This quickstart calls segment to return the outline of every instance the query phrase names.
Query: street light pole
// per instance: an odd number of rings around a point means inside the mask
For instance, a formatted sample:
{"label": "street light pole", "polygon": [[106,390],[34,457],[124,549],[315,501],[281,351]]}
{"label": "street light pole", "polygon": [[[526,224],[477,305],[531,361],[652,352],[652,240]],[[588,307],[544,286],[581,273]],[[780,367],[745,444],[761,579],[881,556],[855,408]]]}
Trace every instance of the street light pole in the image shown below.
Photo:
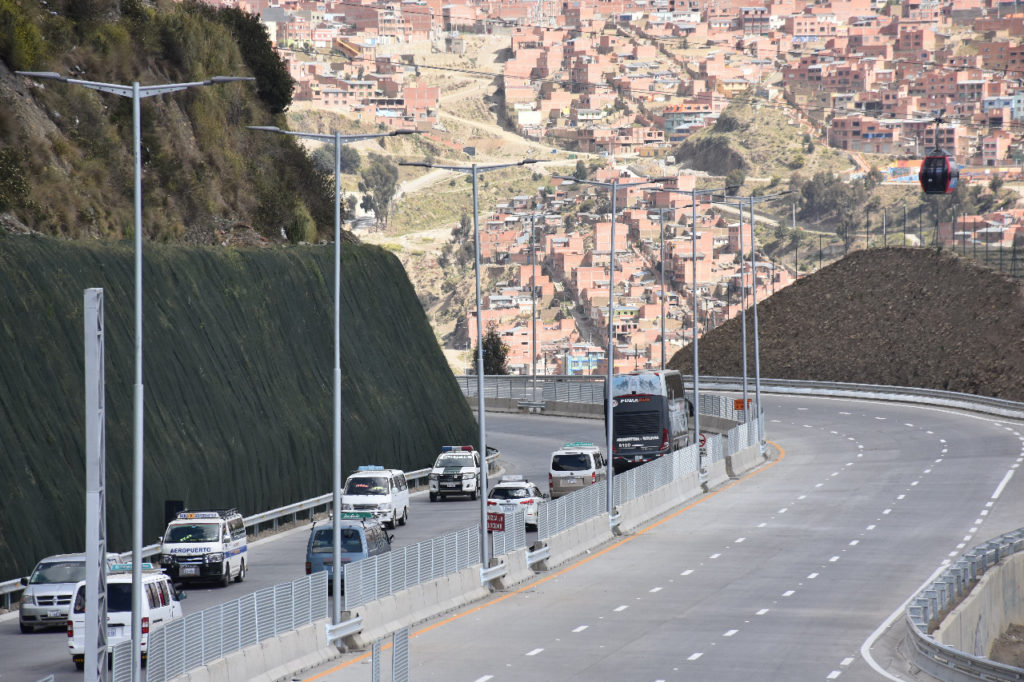
{"label": "street light pole", "polygon": [[479,442],[481,460],[480,465],[480,482],[478,491],[481,503],[480,508],[480,526],[481,560],[483,569],[487,569],[490,561],[490,553],[487,541],[487,504],[488,470],[487,464],[484,386],[484,371],[482,337],[482,308],[480,250],[480,236],[478,220],[478,174],[488,171],[537,163],[538,159],[524,159],[518,162],[485,165],[481,166],[475,163],[470,166],[452,166],[422,162],[400,162],[399,165],[404,166],[440,169],[464,173],[472,176],[473,196],[473,212],[477,325],[477,374]]}
{"label": "street light pole", "polygon": [[144,391],[142,373],[142,219],[140,98],[174,92],[194,87],[240,81],[254,81],[253,77],[218,76],[202,81],[143,86],[136,82],[128,85],[71,79],[54,72],[15,71],[19,75],[34,78],[55,80],[125,97],[132,97],[133,107],[134,199],[135,303],[135,380],[133,401],[134,417],[133,457],[132,590],[132,680],[141,681],[141,619],[142,589],[143,480],[144,455],[143,418]]}
{"label": "street light pole", "polygon": [[341,418],[340,316],[340,257],[341,201],[340,179],[341,171],[341,145],[362,140],[415,133],[415,130],[397,130],[386,133],[343,135],[336,131],[332,134],[307,133],[283,130],[275,126],[247,126],[252,130],[274,133],[334,143],[334,185],[335,191],[334,234],[334,345],[333,392],[333,439],[332,514],[332,590],[334,597],[332,603],[332,626],[341,623],[342,573],[340,555],[341,538],[340,533],[341,493],[342,479]]}

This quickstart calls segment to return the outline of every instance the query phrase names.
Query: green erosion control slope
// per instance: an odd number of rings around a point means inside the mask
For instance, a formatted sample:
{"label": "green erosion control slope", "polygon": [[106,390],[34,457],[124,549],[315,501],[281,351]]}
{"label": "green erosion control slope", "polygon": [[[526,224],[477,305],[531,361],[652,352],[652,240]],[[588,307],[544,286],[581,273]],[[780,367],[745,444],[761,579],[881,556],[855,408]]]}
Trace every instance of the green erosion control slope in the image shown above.
{"label": "green erosion control slope", "polygon": [[[146,244],[144,249],[145,543],[154,542],[163,529],[164,499],[181,499],[189,507],[234,506],[250,514],[329,492],[332,473],[333,431],[333,246],[240,250],[187,248]],[[106,415],[108,546],[117,552],[130,550],[132,482],[134,351],[134,255],[130,244],[74,243],[39,237],[0,236],[0,471],[0,580],[26,574],[46,554],[84,549],[84,438],[83,289],[103,287],[106,330]],[[429,466],[442,443],[476,442],[477,425],[439,349],[423,311],[398,260],[382,248],[342,245],[342,453],[345,472],[368,462],[407,470]]]}

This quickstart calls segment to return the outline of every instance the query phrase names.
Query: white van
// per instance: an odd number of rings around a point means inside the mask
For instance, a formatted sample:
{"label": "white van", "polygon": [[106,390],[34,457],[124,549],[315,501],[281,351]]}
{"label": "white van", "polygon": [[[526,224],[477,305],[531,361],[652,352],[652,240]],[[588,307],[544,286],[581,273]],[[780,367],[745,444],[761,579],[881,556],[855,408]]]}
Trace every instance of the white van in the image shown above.
{"label": "white van", "polygon": [[[180,601],[186,595],[176,591],[169,577],[149,564],[144,564],[142,574],[143,583],[141,617],[142,634],[141,649],[143,662],[145,662],[148,650],[148,636],[151,631],[184,616]],[[108,630],[107,635],[108,654],[112,652],[114,646],[123,641],[131,639],[132,605],[132,575],[131,564],[114,565],[107,577],[107,593],[106,597]],[[67,621],[68,645],[73,662],[78,670],[83,670],[84,666],[86,613],[85,580],[76,584],[73,607]]]}
{"label": "white van", "polygon": [[167,575],[175,581],[212,580],[226,587],[232,579],[240,583],[244,580],[248,563],[246,530],[243,517],[234,508],[224,510],[182,511],[169,523],[161,541],[160,564]]}
{"label": "white van", "polygon": [[585,487],[607,479],[607,462],[600,448],[591,442],[576,441],[564,444],[561,448],[552,452],[549,470],[549,490],[552,500]]}
{"label": "white van", "polygon": [[378,465],[364,465],[358,467],[357,471],[348,477],[342,491],[342,511],[357,512],[361,511],[370,512],[387,527],[393,529],[397,525],[406,525],[409,513],[409,491],[404,471],[397,469],[386,469]]}

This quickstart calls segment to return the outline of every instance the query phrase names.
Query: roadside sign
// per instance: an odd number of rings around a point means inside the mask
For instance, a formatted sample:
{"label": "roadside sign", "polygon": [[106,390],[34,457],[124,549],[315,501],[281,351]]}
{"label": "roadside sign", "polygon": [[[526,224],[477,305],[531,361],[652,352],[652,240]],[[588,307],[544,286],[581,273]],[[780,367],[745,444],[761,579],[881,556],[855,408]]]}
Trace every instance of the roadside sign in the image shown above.
{"label": "roadside sign", "polygon": [[505,514],[502,512],[489,512],[487,514],[487,531],[496,531],[503,532],[505,529]]}
{"label": "roadside sign", "polygon": [[701,433],[698,438],[699,446],[703,448],[706,444],[706,434],[702,433]]}

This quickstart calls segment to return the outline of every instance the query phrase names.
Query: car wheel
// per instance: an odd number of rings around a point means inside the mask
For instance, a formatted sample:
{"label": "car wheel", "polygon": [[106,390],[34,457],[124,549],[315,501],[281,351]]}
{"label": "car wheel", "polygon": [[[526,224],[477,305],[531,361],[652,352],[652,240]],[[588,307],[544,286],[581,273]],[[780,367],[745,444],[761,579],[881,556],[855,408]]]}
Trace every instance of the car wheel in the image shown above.
{"label": "car wheel", "polygon": [[470,493],[470,498],[471,500],[475,500],[477,499],[477,495],[475,491],[474,491]]}
{"label": "car wheel", "polygon": [[84,669],[84,660],[82,661],[75,661],[75,666],[77,671],[83,671]]}
{"label": "car wheel", "polygon": [[399,521],[399,525],[405,526],[408,520],[408,507],[404,507],[403,515]]}
{"label": "car wheel", "polygon": [[436,502],[437,500],[438,495],[434,492],[430,492],[429,495],[429,501],[432,502]]}
{"label": "car wheel", "polygon": [[230,563],[226,561],[223,567],[223,574],[220,580],[220,584],[222,587],[226,587],[230,584],[231,580],[230,569]]}
{"label": "car wheel", "polygon": [[34,631],[34,627],[26,624],[19,621],[19,624],[21,633],[31,633]]}
{"label": "car wheel", "polygon": [[235,579],[236,582],[240,583],[244,581],[246,569],[244,558],[240,565],[239,572]]}

